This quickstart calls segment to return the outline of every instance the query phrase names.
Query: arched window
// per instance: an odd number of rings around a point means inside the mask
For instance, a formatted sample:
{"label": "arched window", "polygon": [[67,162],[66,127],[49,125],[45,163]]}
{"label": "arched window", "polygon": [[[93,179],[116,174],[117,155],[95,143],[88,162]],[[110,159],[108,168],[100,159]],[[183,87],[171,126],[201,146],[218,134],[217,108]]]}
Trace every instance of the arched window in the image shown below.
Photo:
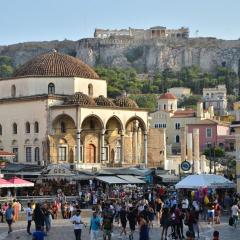
{"label": "arched window", "polygon": [[55,94],[55,85],[53,83],[49,83],[48,86],[48,94]]}
{"label": "arched window", "polygon": [[170,107],[172,111],[173,108],[173,104],[172,103]]}
{"label": "arched window", "polygon": [[16,87],[17,86],[13,85],[11,87],[11,96],[14,97],[16,96]]}
{"label": "arched window", "polygon": [[0,135],[2,135],[2,125],[0,123]]}
{"label": "arched window", "polygon": [[164,104],[164,110],[166,110],[166,104]]}
{"label": "arched window", "polygon": [[17,134],[17,124],[15,123],[13,123],[13,134]]}
{"label": "arched window", "polygon": [[39,133],[39,123],[36,121],[34,124],[34,131],[35,133]]}
{"label": "arched window", "polygon": [[26,122],[25,127],[25,131],[26,133],[30,133],[30,123],[28,122]]}
{"label": "arched window", "polygon": [[39,147],[35,147],[34,154],[35,163],[36,161],[37,163],[40,159],[39,154]]}
{"label": "arched window", "polygon": [[93,86],[94,85],[90,84],[88,86],[88,95],[92,97],[93,95]]}
{"label": "arched window", "polygon": [[61,133],[66,133],[66,127],[65,122],[61,122]]}
{"label": "arched window", "polygon": [[176,143],[179,143],[180,142],[180,138],[179,135],[176,135]]}

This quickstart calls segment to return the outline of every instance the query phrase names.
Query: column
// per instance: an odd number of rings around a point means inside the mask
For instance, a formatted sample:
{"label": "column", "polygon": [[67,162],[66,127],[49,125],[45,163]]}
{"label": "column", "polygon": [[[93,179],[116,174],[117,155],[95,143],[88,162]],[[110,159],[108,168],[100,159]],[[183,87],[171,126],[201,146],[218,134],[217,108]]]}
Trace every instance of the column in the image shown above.
{"label": "column", "polygon": [[122,165],[124,162],[124,130],[123,130],[120,132],[121,136],[121,157],[120,164]]}
{"label": "column", "polygon": [[237,193],[240,193],[240,134],[235,134],[236,138],[236,172],[237,188]]}
{"label": "column", "polygon": [[133,133],[132,137],[133,143],[133,156],[132,163],[138,164],[137,157],[137,151],[138,147],[137,142],[137,122],[135,119],[133,122]]}
{"label": "column", "polygon": [[104,150],[105,144],[105,129],[102,129],[101,134],[101,162],[102,164],[105,160],[106,162],[106,159],[104,159],[104,152],[105,148]]}
{"label": "column", "polygon": [[180,136],[181,152],[181,160],[182,162],[186,160],[186,136],[185,129],[186,128],[182,127],[180,129]]}
{"label": "column", "polygon": [[193,166],[194,172],[192,173],[199,173],[200,171],[200,155],[199,151],[200,153],[199,146],[199,129],[197,128],[195,129],[193,129],[193,137],[194,153]]}
{"label": "column", "polygon": [[77,154],[76,158],[77,156],[77,164],[80,164],[81,160],[82,162],[81,155],[81,129],[77,129],[77,135],[76,133],[77,143],[77,151],[76,156]]}
{"label": "column", "polygon": [[192,164],[192,133],[187,133],[187,157],[188,161]]}
{"label": "column", "polygon": [[148,164],[147,153],[147,131],[145,131],[144,134],[144,164],[146,168]]}

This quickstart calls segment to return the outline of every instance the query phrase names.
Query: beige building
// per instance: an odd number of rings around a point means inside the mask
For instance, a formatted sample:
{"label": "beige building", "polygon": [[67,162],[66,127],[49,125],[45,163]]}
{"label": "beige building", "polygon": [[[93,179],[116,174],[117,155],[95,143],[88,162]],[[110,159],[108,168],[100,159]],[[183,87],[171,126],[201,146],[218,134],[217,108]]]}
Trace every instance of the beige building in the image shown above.
{"label": "beige building", "polygon": [[58,53],[55,50],[39,56],[28,62],[17,70],[14,77],[0,80],[0,149],[16,153],[15,162],[32,164],[67,163],[76,165],[83,168],[87,168],[111,165],[109,166],[147,164],[147,153],[148,111],[140,109],[134,101],[125,96],[120,97],[114,100],[107,98],[107,82],[103,80],[88,66],[78,59]]}
{"label": "beige building", "polygon": [[203,88],[203,100],[206,108],[210,107],[208,106],[213,106],[215,114],[219,115],[223,115],[227,113],[227,90],[225,85],[219,85],[213,88]]}
{"label": "beige building", "polygon": [[151,120],[150,121],[150,128],[166,128],[166,144],[171,146],[173,153],[177,153],[180,152],[180,129],[188,124],[198,123],[197,122],[203,119],[213,119],[214,115],[213,108],[211,107],[207,110],[203,110],[203,103],[199,102],[197,105],[197,111],[190,109],[177,109],[177,98],[171,93],[168,92],[161,95],[158,100],[158,108],[156,112],[150,113]]}

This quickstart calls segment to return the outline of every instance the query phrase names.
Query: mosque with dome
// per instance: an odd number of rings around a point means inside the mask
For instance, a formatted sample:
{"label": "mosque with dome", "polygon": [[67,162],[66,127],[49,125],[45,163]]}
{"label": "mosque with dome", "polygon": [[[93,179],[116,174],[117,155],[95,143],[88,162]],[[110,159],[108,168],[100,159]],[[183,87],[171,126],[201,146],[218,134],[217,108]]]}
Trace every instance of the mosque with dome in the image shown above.
{"label": "mosque with dome", "polygon": [[122,96],[115,99],[108,99],[107,94],[107,82],[99,77],[95,71],[79,59],[52,50],[29,61],[17,69],[13,77],[5,79],[0,79],[0,148],[15,154],[13,161],[17,163],[47,165],[51,163],[64,163],[73,164],[82,168],[90,168],[100,166],[115,166],[147,164],[148,128],[148,113],[146,109],[140,109],[137,104],[126,96]]}

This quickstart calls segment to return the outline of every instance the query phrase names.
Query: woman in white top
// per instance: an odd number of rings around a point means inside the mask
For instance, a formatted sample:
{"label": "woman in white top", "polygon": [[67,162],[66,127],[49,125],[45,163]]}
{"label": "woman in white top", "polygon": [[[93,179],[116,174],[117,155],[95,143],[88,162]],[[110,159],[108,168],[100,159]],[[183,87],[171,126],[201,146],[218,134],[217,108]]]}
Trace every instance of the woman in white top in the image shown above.
{"label": "woman in white top", "polygon": [[71,221],[74,225],[74,229],[75,239],[77,240],[81,240],[81,234],[84,223],[82,222],[81,217],[80,215],[81,211],[79,208],[76,212],[76,214],[72,216]]}

